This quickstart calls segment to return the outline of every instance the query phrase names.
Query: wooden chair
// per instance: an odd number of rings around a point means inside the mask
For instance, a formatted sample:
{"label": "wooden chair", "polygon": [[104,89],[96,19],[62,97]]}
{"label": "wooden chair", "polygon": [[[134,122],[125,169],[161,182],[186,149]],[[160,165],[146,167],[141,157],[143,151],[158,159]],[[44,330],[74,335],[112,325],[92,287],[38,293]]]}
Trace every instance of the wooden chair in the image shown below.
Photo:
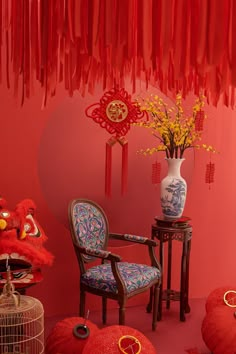
{"label": "wooden chair", "polygon": [[[119,305],[119,325],[125,325],[125,307],[128,299],[149,289],[151,290],[153,302],[153,306],[149,304],[147,308],[148,313],[153,307],[152,330],[156,329],[159,295],[161,279],[161,268],[156,258],[154,250],[156,242],[145,237],[126,234],[123,235],[119,234],[109,233],[109,227],[107,218],[105,213],[99,205],[92,201],[84,199],[76,199],[70,202],[68,212],[71,234],[74,247],[80,269],[80,308],[79,313],[81,317],[85,317],[85,294],[88,292],[102,297],[102,314],[103,324],[106,324],[106,316],[107,298],[112,299],[117,301]],[[108,239],[112,238],[129,242],[134,242],[139,244],[148,248],[150,259],[150,265],[122,262],[120,256],[107,251]],[[100,260],[93,266],[89,263]]]}

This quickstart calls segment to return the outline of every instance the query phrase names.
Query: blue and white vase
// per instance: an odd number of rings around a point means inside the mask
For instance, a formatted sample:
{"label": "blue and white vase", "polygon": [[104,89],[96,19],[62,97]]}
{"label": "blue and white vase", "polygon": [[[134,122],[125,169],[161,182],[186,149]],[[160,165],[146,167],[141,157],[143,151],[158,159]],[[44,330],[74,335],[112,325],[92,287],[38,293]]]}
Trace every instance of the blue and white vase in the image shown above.
{"label": "blue and white vase", "polygon": [[180,171],[182,163],[185,159],[183,158],[167,158],[166,160],[168,164],[168,173],[166,177],[161,181],[161,191],[160,195],[161,199],[161,204],[163,216],[167,219],[177,219],[181,217],[183,213],[186,199],[187,189],[187,185],[185,179],[181,175]]}

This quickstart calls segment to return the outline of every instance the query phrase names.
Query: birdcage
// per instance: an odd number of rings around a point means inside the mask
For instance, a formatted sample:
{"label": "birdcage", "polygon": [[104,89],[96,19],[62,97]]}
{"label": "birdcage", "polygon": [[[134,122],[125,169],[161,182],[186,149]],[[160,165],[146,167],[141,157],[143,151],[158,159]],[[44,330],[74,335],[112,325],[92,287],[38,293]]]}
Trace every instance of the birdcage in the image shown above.
{"label": "birdcage", "polygon": [[0,297],[0,354],[39,354],[44,353],[44,310],[40,301],[32,297],[18,294],[14,288],[10,281],[10,271],[8,270],[9,274],[8,279],[3,289],[2,295]]}

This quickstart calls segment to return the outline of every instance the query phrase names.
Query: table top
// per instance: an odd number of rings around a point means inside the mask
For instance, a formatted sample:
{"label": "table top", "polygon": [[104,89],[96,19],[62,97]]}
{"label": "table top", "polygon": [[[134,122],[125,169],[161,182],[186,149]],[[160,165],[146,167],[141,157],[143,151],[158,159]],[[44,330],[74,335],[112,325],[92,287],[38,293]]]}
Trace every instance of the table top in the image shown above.
{"label": "table top", "polygon": [[157,227],[172,228],[187,228],[192,226],[188,223],[191,221],[191,218],[186,216],[182,216],[181,218],[172,219],[168,219],[162,216],[157,216],[156,218],[155,216],[156,225]]}

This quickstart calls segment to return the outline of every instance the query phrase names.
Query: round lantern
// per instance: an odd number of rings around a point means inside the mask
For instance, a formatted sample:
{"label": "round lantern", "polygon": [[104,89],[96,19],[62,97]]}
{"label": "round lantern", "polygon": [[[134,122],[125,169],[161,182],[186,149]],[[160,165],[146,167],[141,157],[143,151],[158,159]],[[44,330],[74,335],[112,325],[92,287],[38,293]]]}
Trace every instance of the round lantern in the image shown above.
{"label": "round lantern", "polygon": [[217,354],[231,354],[236,353],[236,319],[235,308],[225,305],[216,307],[207,313],[203,321],[202,326],[202,336],[204,341],[206,345],[212,353]]}
{"label": "round lantern", "polygon": [[142,333],[135,329],[125,326],[114,325],[102,329],[95,334],[87,343],[83,350],[83,354],[107,354],[105,353],[120,354],[122,353],[127,354],[157,354],[157,352],[152,344]]}
{"label": "round lantern", "polygon": [[207,313],[216,307],[221,306],[225,307],[226,306],[224,300],[224,294],[230,290],[236,290],[236,286],[235,285],[233,286],[228,286],[220,287],[214,290],[208,295],[205,306],[206,310]]}
{"label": "round lantern", "polygon": [[98,330],[97,326],[88,320],[87,320],[85,324],[85,319],[80,317],[70,317],[72,318],[67,318],[57,323],[48,336],[46,341],[46,345],[45,354],[79,354],[83,352],[83,349],[86,344],[93,336]]}

